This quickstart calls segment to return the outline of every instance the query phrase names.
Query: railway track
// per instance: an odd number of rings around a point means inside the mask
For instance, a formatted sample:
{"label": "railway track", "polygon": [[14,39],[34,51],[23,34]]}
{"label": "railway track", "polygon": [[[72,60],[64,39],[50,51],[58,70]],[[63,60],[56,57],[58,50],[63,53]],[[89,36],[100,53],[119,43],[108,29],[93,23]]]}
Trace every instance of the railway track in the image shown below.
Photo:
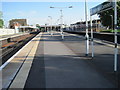
{"label": "railway track", "polygon": [[38,33],[35,33],[24,35],[20,37],[12,38],[8,38],[7,41],[9,43],[7,43],[3,45],[2,44],[1,51],[2,52],[0,56],[2,57],[2,64],[3,64],[11,57],[19,50],[33,38],[40,32],[36,32]]}

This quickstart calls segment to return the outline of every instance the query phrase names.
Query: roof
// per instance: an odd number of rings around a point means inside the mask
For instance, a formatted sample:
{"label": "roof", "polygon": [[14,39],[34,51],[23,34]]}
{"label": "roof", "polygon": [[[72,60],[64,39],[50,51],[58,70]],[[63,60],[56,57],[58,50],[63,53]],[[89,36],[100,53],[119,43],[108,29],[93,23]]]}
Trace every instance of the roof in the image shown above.
{"label": "roof", "polygon": [[19,26],[19,28],[32,28],[37,29],[39,27],[33,26]]}

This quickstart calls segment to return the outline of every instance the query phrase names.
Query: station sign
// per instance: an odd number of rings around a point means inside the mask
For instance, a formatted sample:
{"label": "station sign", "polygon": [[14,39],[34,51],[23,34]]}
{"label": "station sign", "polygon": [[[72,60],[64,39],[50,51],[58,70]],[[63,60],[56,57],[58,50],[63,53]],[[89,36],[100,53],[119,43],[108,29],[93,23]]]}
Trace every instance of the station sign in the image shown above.
{"label": "station sign", "polygon": [[110,9],[114,7],[114,2],[111,0],[104,2],[101,4],[95,7],[90,10],[90,15],[94,15],[103,11]]}

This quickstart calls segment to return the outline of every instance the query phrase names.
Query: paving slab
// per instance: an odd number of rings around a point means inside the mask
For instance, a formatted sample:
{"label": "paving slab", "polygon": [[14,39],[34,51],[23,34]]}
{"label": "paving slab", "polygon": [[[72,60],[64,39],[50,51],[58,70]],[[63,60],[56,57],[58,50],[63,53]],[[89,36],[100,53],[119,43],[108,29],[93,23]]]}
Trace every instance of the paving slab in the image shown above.
{"label": "paving slab", "polygon": [[[82,37],[81,40],[74,38],[74,36],[71,36],[68,34],[65,35],[65,40],[62,40],[60,35],[61,34],[57,33],[52,36],[50,34],[46,33],[44,33],[40,41],[40,44],[36,53],[36,57],[34,58],[32,66],[28,76],[28,78],[25,85],[25,88],[115,88],[116,86],[112,83],[100,72],[87,61],[87,62],[85,61],[90,59],[84,58],[83,54],[85,54],[84,50],[85,48],[84,43],[83,45],[84,40]],[[81,49],[79,52],[74,52],[73,47],[76,49],[74,50]],[[75,45],[75,43],[78,48],[75,48],[73,45]],[[67,46],[70,45],[72,46]],[[67,39],[68,38],[70,39]],[[79,48],[80,47],[82,48]]]}

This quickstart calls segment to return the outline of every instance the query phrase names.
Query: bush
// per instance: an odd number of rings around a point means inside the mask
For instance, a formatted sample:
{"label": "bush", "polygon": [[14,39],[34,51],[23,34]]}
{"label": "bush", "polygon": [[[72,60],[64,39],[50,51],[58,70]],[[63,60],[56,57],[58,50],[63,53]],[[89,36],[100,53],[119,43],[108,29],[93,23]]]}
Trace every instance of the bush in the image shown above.
{"label": "bush", "polygon": [[[115,31],[113,30],[100,30],[100,32],[104,32],[113,33]],[[120,32],[120,28],[119,30],[116,31],[119,32]]]}

